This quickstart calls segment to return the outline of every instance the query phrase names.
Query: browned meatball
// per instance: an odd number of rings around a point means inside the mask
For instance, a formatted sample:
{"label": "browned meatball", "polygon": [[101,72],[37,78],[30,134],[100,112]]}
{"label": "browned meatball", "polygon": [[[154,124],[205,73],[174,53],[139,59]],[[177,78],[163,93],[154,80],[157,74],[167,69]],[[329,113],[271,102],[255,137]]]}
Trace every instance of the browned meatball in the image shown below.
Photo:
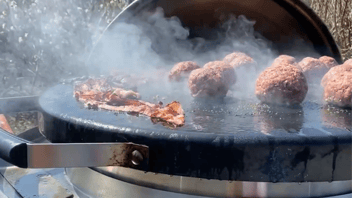
{"label": "browned meatball", "polygon": [[334,67],[338,65],[337,61],[333,58],[328,56],[323,56],[319,58],[319,61],[323,63],[329,68],[330,68]]}
{"label": "browned meatball", "polygon": [[309,57],[307,57],[305,58],[299,62],[299,65],[303,72],[309,83],[313,83],[317,81],[319,82],[325,74],[329,71],[330,67],[329,67],[324,63],[315,58]]}
{"label": "browned meatball", "polygon": [[286,62],[281,62],[281,64],[269,67],[260,74],[256,82],[256,88],[255,93],[258,99],[264,103],[279,104],[283,104],[290,105],[299,104],[305,99],[308,89],[307,82],[305,77],[300,69],[293,65]]}
{"label": "browned meatball", "polygon": [[255,68],[257,67],[257,63],[251,57],[244,53],[240,52],[235,52],[225,56],[226,57],[222,60],[235,68],[242,67],[251,67]]}
{"label": "browned meatball", "polygon": [[188,77],[191,72],[192,71],[201,67],[195,62],[189,61],[184,61],[186,62],[181,62],[174,65],[174,66],[171,70],[169,74],[169,79],[171,80],[180,81],[180,80]]}
{"label": "browned meatball", "polygon": [[197,69],[192,71],[189,78],[188,83],[189,88],[193,97],[209,97],[207,96],[216,97],[225,97],[231,85],[233,85],[236,81],[236,77],[235,72],[233,67],[226,63],[222,61],[213,61],[215,62],[210,62],[206,64],[203,68]]}
{"label": "browned meatball", "polygon": [[338,66],[335,67],[329,70],[329,71],[323,78],[321,83],[324,88],[324,100],[329,104],[330,104],[345,108],[351,108],[352,106],[352,64],[345,63],[345,64]]}
{"label": "browned meatball", "polygon": [[277,57],[272,64],[272,66],[278,66],[283,63],[285,63],[295,65],[296,63],[296,59],[294,57],[287,55],[281,55]]}

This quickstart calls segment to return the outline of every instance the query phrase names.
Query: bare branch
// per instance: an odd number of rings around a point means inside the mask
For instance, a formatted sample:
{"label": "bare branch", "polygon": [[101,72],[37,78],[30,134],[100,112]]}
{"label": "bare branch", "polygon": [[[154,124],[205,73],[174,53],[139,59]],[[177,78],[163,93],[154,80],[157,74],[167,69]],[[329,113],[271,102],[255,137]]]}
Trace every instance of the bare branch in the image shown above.
{"label": "bare branch", "polygon": [[344,60],[352,58],[352,34],[351,36],[352,30],[352,0],[310,0],[308,4],[324,22],[326,24],[341,50],[342,55]]}

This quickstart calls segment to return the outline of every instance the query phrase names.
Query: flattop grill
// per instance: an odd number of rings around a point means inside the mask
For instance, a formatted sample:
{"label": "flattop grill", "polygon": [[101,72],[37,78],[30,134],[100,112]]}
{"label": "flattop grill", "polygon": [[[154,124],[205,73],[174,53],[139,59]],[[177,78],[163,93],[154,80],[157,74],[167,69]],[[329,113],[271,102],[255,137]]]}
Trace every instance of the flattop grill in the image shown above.
{"label": "flattop grill", "polygon": [[[138,163],[121,167],[66,168],[66,173],[73,185],[83,192],[106,197],[120,193],[123,188],[125,197],[144,192],[146,197],[175,196],[172,192],[206,196],[254,196],[259,197],[274,196],[287,197],[291,196],[300,197],[324,196],[351,193],[351,166],[352,120],[351,109],[341,109],[325,106],[314,100],[307,100],[299,107],[272,107],[260,104],[254,99],[239,99],[228,97],[220,101],[210,100],[206,101],[194,100],[176,87],[172,93],[161,93],[171,99],[180,101],[186,113],[186,125],[180,128],[170,129],[158,124],[153,124],[148,117],[122,114],[106,111],[97,111],[85,109],[73,98],[73,85],[59,84],[49,89],[39,97],[30,97],[2,99],[0,104],[1,114],[18,110],[39,110],[39,130],[46,140],[63,145],[81,143],[88,145],[96,143],[131,143],[147,147],[148,153],[141,152]],[[280,8],[279,13],[297,17],[296,23],[301,24],[302,32],[313,30],[322,22],[300,2],[292,1],[258,1],[259,4],[264,2]],[[0,149],[2,158],[20,167],[28,168],[27,160],[32,156],[23,156],[15,155],[21,145],[31,144],[29,142],[12,136],[1,130],[1,134],[9,139],[2,140]],[[315,31],[322,35],[322,40],[310,39],[312,34],[307,34],[305,38],[311,41],[322,54],[331,55],[339,60],[340,55],[330,35],[324,26]],[[137,12],[146,5],[135,2],[128,8]],[[165,1],[157,1],[155,5],[165,5]],[[245,3],[235,2],[241,7],[246,7]],[[301,22],[301,17],[307,17],[308,21]],[[142,91],[141,95],[152,96]],[[185,6],[188,13],[191,7]],[[314,25],[307,29],[309,23]],[[163,86],[150,84],[147,86]],[[192,1],[193,5],[199,1]],[[186,23],[187,19],[181,17]]]}

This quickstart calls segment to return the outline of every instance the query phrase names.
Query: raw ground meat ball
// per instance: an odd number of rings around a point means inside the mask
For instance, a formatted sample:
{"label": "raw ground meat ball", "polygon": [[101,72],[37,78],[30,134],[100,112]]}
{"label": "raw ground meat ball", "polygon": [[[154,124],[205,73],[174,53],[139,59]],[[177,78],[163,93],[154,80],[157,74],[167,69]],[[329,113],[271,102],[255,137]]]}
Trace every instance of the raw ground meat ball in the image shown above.
{"label": "raw ground meat ball", "polygon": [[233,68],[232,66],[227,63],[223,61],[212,61],[214,62],[209,62],[202,67],[205,68],[220,68],[218,69],[225,68],[229,68],[227,69]]}
{"label": "raw ground meat ball", "polygon": [[186,62],[182,62],[175,64],[175,65],[171,70],[169,74],[169,79],[172,80],[179,81],[184,78],[187,78],[191,72],[192,71],[201,67],[196,63],[191,61],[184,61]]}
{"label": "raw ground meat ball", "polygon": [[351,66],[352,62],[352,59],[348,59],[350,60],[347,60],[343,63],[346,64],[350,64]]}
{"label": "raw ground meat ball", "polygon": [[274,66],[269,67],[260,74],[256,82],[256,89],[255,93],[258,99],[264,103],[275,104],[281,104],[290,105],[299,104],[305,99],[308,89],[307,82],[305,77],[300,69],[293,65],[286,62],[281,62],[281,64]]}
{"label": "raw ground meat ball", "polygon": [[257,62],[252,59],[251,57],[244,53],[240,52],[234,52],[232,53],[227,55],[223,60],[225,62],[234,67],[237,76],[236,80],[237,82],[235,86],[231,90],[236,96],[237,97],[251,97],[253,94],[255,86],[255,82],[254,80],[257,76],[258,70],[258,66]]}
{"label": "raw ground meat ball", "polygon": [[299,62],[299,65],[303,72],[309,83],[319,82],[322,78],[329,70],[330,68],[324,63],[315,58],[309,57],[307,57],[305,58]]}
{"label": "raw ground meat ball", "polygon": [[255,68],[257,67],[257,63],[251,57],[244,53],[240,52],[235,52],[225,56],[226,57],[222,60],[235,68],[235,69],[239,67],[251,67]]}
{"label": "raw ground meat ball", "polygon": [[330,78],[335,78],[335,75],[341,73],[347,72],[351,72],[352,68],[352,61],[350,62],[346,61],[344,64],[334,67],[329,70],[330,71],[326,73],[322,79],[321,84],[324,87],[328,82]]}
{"label": "raw ground meat ball", "polygon": [[334,67],[338,65],[337,61],[333,58],[328,56],[323,56],[319,58],[319,61],[323,63],[329,68],[330,68]]}
{"label": "raw ground meat ball", "polygon": [[329,71],[323,78],[321,83],[324,88],[324,100],[329,104],[335,105],[339,107],[347,108],[351,108],[352,106],[352,64],[345,63],[345,64],[338,66],[335,67],[329,70]]}
{"label": "raw ground meat ball", "polygon": [[287,55],[281,55],[277,57],[272,64],[272,66],[277,66],[281,64],[281,63],[285,63],[295,65],[296,63],[296,59],[294,57]]}
{"label": "raw ground meat ball", "polygon": [[231,85],[233,85],[236,81],[236,77],[235,72],[233,67],[226,63],[222,61],[213,61],[215,62],[210,62],[206,64],[203,68],[197,69],[192,71],[189,78],[188,83],[189,88],[193,97],[208,97],[206,96],[215,97],[225,97]]}

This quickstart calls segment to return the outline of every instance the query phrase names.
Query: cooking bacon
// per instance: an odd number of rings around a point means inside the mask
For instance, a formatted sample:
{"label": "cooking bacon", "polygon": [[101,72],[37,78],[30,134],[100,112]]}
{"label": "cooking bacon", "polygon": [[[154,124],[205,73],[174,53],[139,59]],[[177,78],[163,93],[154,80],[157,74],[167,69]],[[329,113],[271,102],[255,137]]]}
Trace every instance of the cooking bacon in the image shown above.
{"label": "cooking bacon", "polygon": [[173,102],[167,105],[163,108],[158,108],[152,113],[151,117],[153,122],[157,122],[159,121],[168,123],[172,123],[175,127],[184,125],[185,120],[184,119],[184,112],[180,103],[175,101],[173,101]]}
{"label": "cooking bacon", "polygon": [[103,109],[111,111],[124,112],[136,114],[142,114],[151,117],[152,123],[162,122],[168,126],[178,127],[184,125],[184,112],[180,103],[175,101],[162,108],[162,104],[154,104],[139,100],[140,96],[139,93],[129,90],[125,90],[121,88],[115,88],[111,86],[103,79],[88,79],[87,81],[76,85],[74,89],[74,95],[76,99],[84,104],[87,108],[92,109]]}

